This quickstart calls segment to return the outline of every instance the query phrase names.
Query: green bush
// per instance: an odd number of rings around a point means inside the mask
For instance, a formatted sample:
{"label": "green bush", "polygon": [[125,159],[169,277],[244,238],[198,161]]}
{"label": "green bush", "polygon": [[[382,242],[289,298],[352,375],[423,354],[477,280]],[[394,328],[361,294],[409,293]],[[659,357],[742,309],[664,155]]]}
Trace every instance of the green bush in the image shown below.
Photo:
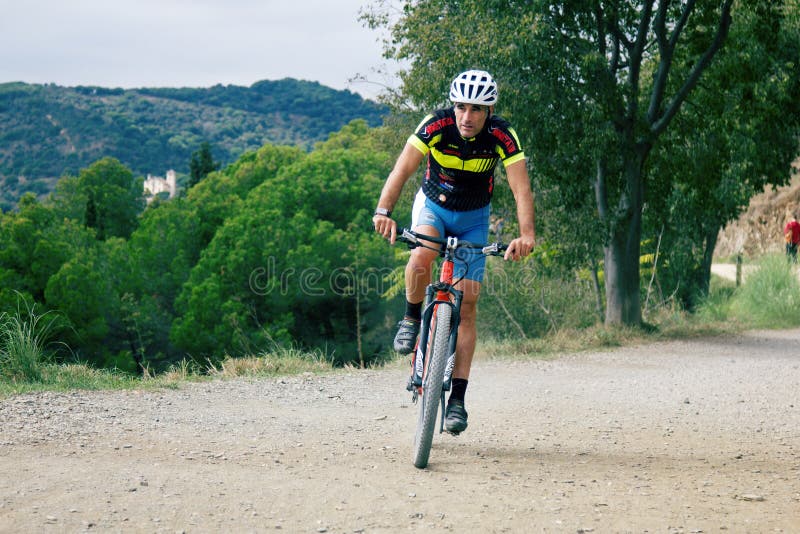
{"label": "green bush", "polygon": [[800,326],[800,282],[795,265],[790,265],[782,254],[763,257],[757,268],[746,277],[744,283],[734,295],[731,304],[731,314],[736,318],[755,327],[784,328]]}
{"label": "green bush", "polygon": [[563,329],[578,329],[590,327],[600,320],[596,307],[596,296],[590,282],[574,275],[554,272],[543,274],[533,260],[516,263],[489,260],[487,264],[488,273],[484,283],[479,305],[478,323],[479,335],[482,339],[525,339],[542,337]]}
{"label": "green bush", "polygon": [[733,297],[736,293],[736,288],[735,283],[712,274],[710,282],[708,295],[702,298],[697,307],[695,316],[704,322],[723,322],[728,320],[731,315],[731,308]]}
{"label": "green bush", "polygon": [[0,376],[15,382],[40,382],[42,378],[42,369],[44,364],[48,359],[47,344],[50,337],[54,332],[56,321],[56,317],[48,317],[49,313],[37,315],[35,311],[35,305],[29,305],[24,299],[20,299],[25,309],[19,306],[15,314],[4,313],[0,314]]}

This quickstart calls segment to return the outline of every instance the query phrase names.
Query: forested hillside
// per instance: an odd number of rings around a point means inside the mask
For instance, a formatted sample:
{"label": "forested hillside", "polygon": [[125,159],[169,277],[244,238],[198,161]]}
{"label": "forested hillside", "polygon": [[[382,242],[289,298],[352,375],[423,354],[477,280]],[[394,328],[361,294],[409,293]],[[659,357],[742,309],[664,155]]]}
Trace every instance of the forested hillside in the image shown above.
{"label": "forested hillside", "polygon": [[266,144],[299,146],[308,149],[355,118],[362,118],[372,127],[380,124],[386,108],[349,91],[335,90],[313,82],[284,79],[277,81],[260,81],[249,87],[217,85],[209,88],[147,88],[127,90],[96,87],[68,87],[19,83],[0,84],[0,205],[4,211],[14,206],[23,193],[30,191],[40,196],[52,191],[58,178],[65,174],[73,175],[102,157],[113,156],[139,176],[150,174],[162,175],[168,169],[188,173],[191,156],[203,142],[209,142],[215,160],[224,165],[232,162],[245,152],[255,150]]}
{"label": "forested hillside", "polygon": [[[130,370],[159,369],[188,356],[205,365],[227,355],[256,354],[278,344],[324,347],[328,357],[344,363],[360,357],[369,360],[384,352],[388,321],[383,290],[374,284],[357,294],[353,283],[362,269],[373,273],[377,285],[393,271],[394,259],[387,244],[368,231],[373,207],[392,157],[379,146],[379,134],[357,119],[308,152],[298,147],[267,145],[244,155],[220,171],[213,172],[177,198],[144,206],[141,183],[119,160],[104,157],[73,176],[61,177],[53,194],[41,200],[25,194],[17,209],[0,215],[0,320],[28,305],[53,312],[58,324],[59,358],[83,361],[97,366]],[[360,352],[354,345],[357,338],[361,340]]]}

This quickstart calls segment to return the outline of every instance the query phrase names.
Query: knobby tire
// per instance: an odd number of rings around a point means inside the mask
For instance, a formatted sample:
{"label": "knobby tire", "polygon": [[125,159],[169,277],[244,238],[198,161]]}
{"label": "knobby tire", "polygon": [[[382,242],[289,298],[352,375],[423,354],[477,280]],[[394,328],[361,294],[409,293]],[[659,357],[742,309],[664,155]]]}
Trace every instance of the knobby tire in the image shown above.
{"label": "knobby tire", "polygon": [[421,469],[427,467],[434,433],[437,422],[437,414],[441,399],[443,379],[448,358],[449,343],[452,307],[446,304],[440,304],[435,311],[434,330],[428,338],[432,340],[427,356],[427,368],[423,383],[423,390],[420,402],[420,409],[414,443],[414,465]]}

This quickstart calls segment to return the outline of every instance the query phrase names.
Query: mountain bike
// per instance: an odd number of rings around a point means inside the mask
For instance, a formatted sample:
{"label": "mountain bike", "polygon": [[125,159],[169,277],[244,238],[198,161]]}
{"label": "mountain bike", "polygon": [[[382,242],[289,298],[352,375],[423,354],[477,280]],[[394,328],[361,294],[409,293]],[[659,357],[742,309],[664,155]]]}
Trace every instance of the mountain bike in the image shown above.
{"label": "mountain bike", "polygon": [[433,282],[427,286],[419,337],[412,359],[412,371],[407,388],[412,394],[413,404],[421,399],[413,449],[414,465],[418,468],[425,468],[428,463],[439,407],[441,407],[441,416],[439,420],[439,433],[444,432],[445,404],[445,394],[450,388],[454,365],[461,305],[463,292],[454,287],[461,279],[454,280],[454,268],[457,261],[465,262],[467,270],[470,263],[459,257],[458,250],[467,250],[485,255],[501,256],[508,247],[502,243],[476,244],[450,237],[441,238],[422,234],[404,228],[400,231],[397,239],[407,244],[409,248],[424,247],[438,252],[442,260],[438,282]]}

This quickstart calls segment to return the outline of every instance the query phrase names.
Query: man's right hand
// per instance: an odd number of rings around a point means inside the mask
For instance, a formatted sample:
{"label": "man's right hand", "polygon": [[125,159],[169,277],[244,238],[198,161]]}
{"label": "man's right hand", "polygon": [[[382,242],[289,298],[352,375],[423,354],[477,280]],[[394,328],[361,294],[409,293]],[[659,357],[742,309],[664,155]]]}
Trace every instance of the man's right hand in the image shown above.
{"label": "man's right hand", "polygon": [[395,244],[397,233],[397,223],[392,219],[384,215],[373,215],[373,224],[376,231],[385,238],[389,240],[391,244]]}

